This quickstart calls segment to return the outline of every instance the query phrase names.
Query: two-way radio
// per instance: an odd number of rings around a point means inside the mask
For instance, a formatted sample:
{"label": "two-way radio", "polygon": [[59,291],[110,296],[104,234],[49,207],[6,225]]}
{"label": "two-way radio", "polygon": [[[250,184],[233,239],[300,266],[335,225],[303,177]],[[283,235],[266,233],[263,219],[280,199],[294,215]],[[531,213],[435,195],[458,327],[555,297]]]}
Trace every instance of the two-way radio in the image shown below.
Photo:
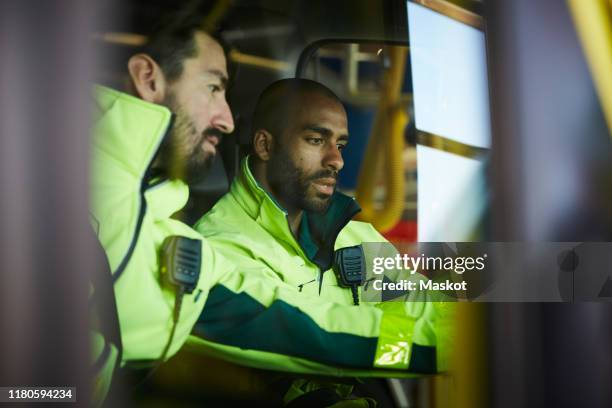
{"label": "two-way radio", "polygon": [[363,249],[361,245],[356,245],[358,246],[347,247],[336,250],[334,254],[334,259],[333,268],[340,286],[350,288],[353,296],[354,305],[359,305],[358,287],[364,283],[365,279],[365,261]]}
{"label": "two-way radio", "polygon": [[173,314],[173,325],[169,339],[158,361],[163,362],[168,352],[174,336],[178,323],[184,294],[191,294],[197,285],[201,268],[201,258],[202,242],[198,239],[192,239],[181,236],[168,236],[162,245],[161,254],[161,272],[167,283],[174,287],[176,291],[176,296]]}

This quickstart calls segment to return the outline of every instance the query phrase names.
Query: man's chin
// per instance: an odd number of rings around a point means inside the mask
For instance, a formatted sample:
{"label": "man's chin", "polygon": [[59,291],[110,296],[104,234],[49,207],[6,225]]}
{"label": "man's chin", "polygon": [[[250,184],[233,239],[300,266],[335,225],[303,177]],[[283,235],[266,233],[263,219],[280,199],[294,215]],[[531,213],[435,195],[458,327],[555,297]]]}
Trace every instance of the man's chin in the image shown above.
{"label": "man's chin", "polygon": [[331,196],[327,195],[322,196],[318,194],[317,196],[308,200],[305,209],[310,212],[319,213],[325,213],[328,209],[331,202]]}
{"label": "man's chin", "polygon": [[207,158],[205,162],[201,163],[196,166],[189,166],[186,170],[185,176],[182,181],[191,186],[197,185],[205,181],[205,180],[209,174],[214,160],[214,156]]}

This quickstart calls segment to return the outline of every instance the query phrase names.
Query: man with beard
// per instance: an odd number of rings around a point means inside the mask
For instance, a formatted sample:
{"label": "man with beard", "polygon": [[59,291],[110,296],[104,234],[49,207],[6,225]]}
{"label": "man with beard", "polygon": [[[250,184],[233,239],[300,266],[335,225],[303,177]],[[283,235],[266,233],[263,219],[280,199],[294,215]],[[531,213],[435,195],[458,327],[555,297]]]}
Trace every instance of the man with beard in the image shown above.
{"label": "man with beard", "polygon": [[[279,351],[296,358],[294,364],[276,367],[287,371],[338,375],[338,367],[344,367],[343,375],[377,375],[374,368],[389,368],[415,373],[434,373],[447,365],[435,354],[439,336],[447,338],[449,333],[440,329],[439,310],[432,302],[412,302],[362,303],[356,307],[351,291],[340,286],[331,268],[334,250],[367,242],[387,242],[370,224],[350,220],[360,209],[354,199],[336,191],[337,176],[343,166],[342,151],[349,141],[346,112],[335,94],[321,84],[306,79],[284,79],[271,84],[261,95],[255,109],[252,131],[252,153],[242,161],[240,171],[227,194],[194,227],[207,238],[217,253],[224,255],[242,269],[262,270],[258,276],[229,276],[220,284],[213,287],[194,332],[202,339],[199,343],[234,356],[251,350],[251,365],[262,366],[255,358],[266,352],[271,363]],[[327,389],[321,384],[299,379],[290,386],[284,399],[307,398],[309,391]],[[346,387],[332,387],[332,400],[346,397]],[[301,362],[304,358],[327,364],[315,366]],[[242,324],[234,328],[227,326],[233,318]],[[219,350],[218,343],[228,347]],[[363,369],[359,373],[349,369]]]}
{"label": "man with beard", "polygon": [[[95,374],[94,399],[99,402],[105,397],[117,361],[123,366],[152,366],[174,355],[185,342],[198,320],[206,320],[206,332],[197,331],[190,339],[197,353],[199,347],[205,352],[245,365],[286,371],[320,373],[339,372],[338,366],[360,369],[384,366],[385,356],[403,333],[391,331],[377,337],[350,336],[339,342],[320,336],[321,328],[316,324],[305,330],[301,326],[300,339],[311,345],[304,353],[294,353],[294,343],[288,344],[283,337],[266,343],[262,348],[242,348],[234,346],[233,340],[248,337],[249,327],[262,325],[261,315],[229,306],[218,297],[228,291],[246,300],[256,287],[261,301],[268,305],[280,305],[295,291],[292,285],[290,292],[268,285],[269,272],[256,262],[247,264],[227,259],[196,231],[172,216],[188,202],[188,184],[204,177],[222,135],[233,132],[234,124],[224,95],[228,78],[225,53],[219,42],[202,28],[203,15],[189,15],[172,20],[152,37],[142,51],[128,60],[129,85],[126,93],[103,87],[95,88],[95,114],[93,126],[91,169],[91,221],[109,264],[110,293],[115,295],[120,332],[118,342],[100,333],[105,331],[95,326],[92,341]],[[189,239],[189,251],[199,248],[200,257],[185,257],[200,262],[192,293],[186,292],[170,282],[167,259],[176,254],[176,238]],[[298,306],[310,316],[323,313],[338,320],[336,332],[353,333],[356,314],[351,306],[340,304],[326,304],[305,299]],[[284,333],[288,328],[282,314],[293,316],[294,310],[280,307],[275,316],[266,313],[266,327],[277,333]],[[370,310],[370,322],[402,323],[407,327],[414,323],[410,316],[383,313],[382,309]],[[319,195],[328,195],[337,169],[313,184],[314,202],[321,204]],[[335,352],[343,345],[350,347],[350,352],[341,354]],[[103,288],[97,284],[93,289],[93,299]],[[418,371],[419,367],[412,358],[411,367]],[[400,362],[399,368],[409,366]]]}
{"label": "man with beard", "polygon": [[[173,355],[185,341],[202,310],[214,273],[224,274],[231,265],[218,260],[207,243],[191,227],[171,217],[184,206],[188,198],[188,184],[204,177],[216,153],[216,148],[222,135],[231,133],[234,128],[233,118],[225,97],[228,78],[225,52],[219,41],[204,30],[205,14],[175,15],[151,37],[143,50],[130,58],[127,65],[129,83],[126,93],[103,87],[96,87],[91,160],[91,222],[106,255],[112,275],[109,292],[115,294],[120,340],[112,341],[100,328],[94,329],[92,344],[95,375],[94,400],[101,401],[107,392],[117,359],[123,365],[136,363],[161,361]],[[180,255],[175,245],[186,245],[202,255],[193,257],[191,289],[172,281],[162,266],[163,259],[177,259]],[[92,289],[100,292],[103,285],[98,285]],[[100,322],[101,328],[109,322]]]}

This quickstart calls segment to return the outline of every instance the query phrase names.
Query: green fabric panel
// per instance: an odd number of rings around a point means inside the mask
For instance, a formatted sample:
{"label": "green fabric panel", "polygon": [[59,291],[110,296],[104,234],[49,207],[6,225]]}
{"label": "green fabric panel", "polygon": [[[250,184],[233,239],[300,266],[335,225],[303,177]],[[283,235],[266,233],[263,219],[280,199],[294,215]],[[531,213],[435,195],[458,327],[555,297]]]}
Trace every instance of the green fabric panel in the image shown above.
{"label": "green fabric panel", "polygon": [[[330,205],[326,212],[320,214],[305,211],[301,222],[300,231],[299,243],[307,255],[322,271],[326,271],[332,267],[335,242],[340,232],[361,209],[354,199],[336,191],[331,199]],[[302,230],[307,230],[303,234]]]}
{"label": "green fabric panel", "polygon": [[433,374],[437,373],[436,348],[431,346],[424,346],[417,344],[413,344],[410,359],[410,363],[408,369],[410,372],[426,374]]}
{"label": "green fabric panel", "polygon": [[310,229],[309,224],[306,219],[308,215],[304,214],[300,224],[300,229],[299,233],[298,242],[304,251],[304,252],[309,259],[314,259],[318,250],[318,246],[314,238],[311,233]]}
{"label": "green fabric panel", "polygon": [[416,378],[422,375],[411,373],[406,370],[371,368],[354,368],[329,365],[298,357],[283,355],[264,351],[243,349],[207,340],[192,333],[183,348],[195,353],[199,353],[217,358],[236,364],[255,368],[300,374],[323,375],[337,377],[347,377],[396,378]]}
{"label": "green fabric panel", "polygon": [[194,334],[208,340],[245,349],[267,351],[305,358],[329,364],[341,366],[371,368],[377,344],[377,338],[368,338],[345,333],[333,333],[325,331],[316,324],[311,317],[284,301],[276,300],[267,308],[245,293],[235,293],[220,284],[212,288],[200,318],[194,329]]}

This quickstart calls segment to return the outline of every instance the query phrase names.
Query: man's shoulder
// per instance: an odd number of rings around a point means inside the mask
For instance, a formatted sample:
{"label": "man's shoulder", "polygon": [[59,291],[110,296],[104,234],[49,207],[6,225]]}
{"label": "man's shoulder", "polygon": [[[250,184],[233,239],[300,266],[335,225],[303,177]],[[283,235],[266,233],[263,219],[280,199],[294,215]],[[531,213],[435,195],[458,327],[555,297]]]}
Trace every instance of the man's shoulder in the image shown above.
{"label": "man's shoulder", "polygon": [[226,194],[219,202],[194,225],[194,229],[202,236],[215,251],[234,263],[255,265],[259,265],[262,260],[267,258],[273,251],[270,247],[272,243],[258,224],[243,211],[237,203],[232,203],[232,197]]}
{"label": "man's shoulder", "polygon": [[357,221],[350,221],[341,231],[337,239],[337,245],[345,246],[352,245],[357,245],[366,242],[387,242],[387,240],[375,229],[373,225],[367,222]]}
{"label": "man's shoulder", "polygon": [[[140,98],[119,90],[100,85],[94,84],[92,92],[92,96],[94,103],[94,118],[98,119],[109,111],[114,107],[118,105],[121,110],[125,112],[133,112],[134,114],[158,117],[165,122],[170,120],[171,114],[170,110],[166,107],[162,105],[146,101]],[[141,122],[138,126],[142,126]]]}
{"label": "man's shoulder", "polygon": [[210,239],[220,239],[227,236],[233,237],[237,234],[248,235],[253,229],[256,224],[254,220],[250,218],[240,206],[231,193],[232,192],[228,192],[215,204],[211,210],[203,215],[194,225],[194,229],[204,236]]}

